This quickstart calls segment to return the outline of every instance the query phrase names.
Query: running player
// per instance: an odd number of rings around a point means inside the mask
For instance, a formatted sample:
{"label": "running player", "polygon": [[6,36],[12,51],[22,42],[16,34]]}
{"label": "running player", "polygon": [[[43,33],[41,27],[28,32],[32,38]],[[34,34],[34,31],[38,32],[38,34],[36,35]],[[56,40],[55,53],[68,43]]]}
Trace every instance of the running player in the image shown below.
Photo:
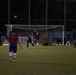
{"label": "running player", "polygon": [[25,49],[28,49],[30,43],[35,49],[34,43],[32,41],[32,36],[28,31],[27,38],[27,48]]}

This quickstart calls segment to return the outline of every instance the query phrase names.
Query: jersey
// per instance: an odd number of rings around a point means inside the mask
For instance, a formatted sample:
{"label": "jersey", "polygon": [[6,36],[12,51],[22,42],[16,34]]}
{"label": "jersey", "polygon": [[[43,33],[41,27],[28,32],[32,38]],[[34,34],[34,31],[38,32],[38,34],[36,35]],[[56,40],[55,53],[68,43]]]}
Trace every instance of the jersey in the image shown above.
{"label": "jersey", "polygon": [[38,35],[36,32],[34,42],[40,41],[39,40],[40,36],[39,32]]}
{"label": "jersey", "polygon": [[35,38],[39,38],[40,36],[40,34],[35,34]]}
{"label": "jersey", "polygon": [[31,39],[32,36],[29,32],[27,35],[27,42],[32,42],[32,37]]}
{"label": "jersey", "polygon": [[10,44],[17,44],[18,39],[18,35],[16,34],[10,34],[9,36],[9,40]]}

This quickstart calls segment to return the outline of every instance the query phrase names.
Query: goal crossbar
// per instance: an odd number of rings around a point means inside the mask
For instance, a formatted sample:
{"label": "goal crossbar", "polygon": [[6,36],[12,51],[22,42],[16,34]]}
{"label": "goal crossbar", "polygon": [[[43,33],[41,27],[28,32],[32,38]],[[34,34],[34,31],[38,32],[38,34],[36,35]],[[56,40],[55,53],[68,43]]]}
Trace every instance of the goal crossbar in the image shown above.
{"label": "goal crossbar", "polygon": [[27,25],[17,25],[14,24],[10,25],[6,25],[4,26],[11,27],[11,29],[14,28],[26,30],[34,30],[34,29],[38,30],[51,29],[59,27],[64,27],[64,25],[29,25],[31,26]]}

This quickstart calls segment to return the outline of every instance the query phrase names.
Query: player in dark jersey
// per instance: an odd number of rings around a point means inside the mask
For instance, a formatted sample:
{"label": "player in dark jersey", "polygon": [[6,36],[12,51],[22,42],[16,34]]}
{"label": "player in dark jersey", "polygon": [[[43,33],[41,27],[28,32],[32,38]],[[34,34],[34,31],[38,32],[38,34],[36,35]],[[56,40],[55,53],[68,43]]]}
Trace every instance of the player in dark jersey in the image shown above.
{"label": "player in dark jersey", "polygon": [[14,29],[10,34],[8,39],[9,43],[9,54],[10,60],[11,62],[15,62],[17,49],[17,42],[20,46],[21,48],[21,45],[19,41],[18,36],[15,32]]}
{"label": "player in dark jersey", "polygon": [[34,43],[32,41],[32,36],[28,31],[27,38],[27,48],[25,49],[28,49],[30,43],[32,46],[34,46],[35,49]]}
{"label": "player in dark jersey", "polygon": [[33,36],[35,39],[35,35],[37,31],[35,30],[34,29]]}
{"label": "player in dark jersey", "polygon": [[33,34],[34,43],[36,43],[36,37],[35,36],[37,31],[35,30],[34,29]]}

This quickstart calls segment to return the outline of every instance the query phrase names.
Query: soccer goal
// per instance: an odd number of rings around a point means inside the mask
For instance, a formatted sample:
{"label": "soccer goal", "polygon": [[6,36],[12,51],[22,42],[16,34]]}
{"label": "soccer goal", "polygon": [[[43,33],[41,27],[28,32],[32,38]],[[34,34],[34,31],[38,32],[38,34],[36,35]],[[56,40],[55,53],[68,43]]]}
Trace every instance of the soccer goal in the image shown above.
{"label": "soccer goal", "polygon": [[48,41],[50,43],[52,43],[53,42],[55,38],[59,39],[62,45],[63,44],[64,46],[64,25],[17,25],[14,24],[10,25],[4,25],[7,26],[7,35],[8,35],[10,31],[14,29],[17,33],[19,36],[21,44],[22,43],[26,43],[26,35],[29,30],[31,32],[29,33],[33,33],[34,30],[37,30],[40,34],[40,43],[42,43]]}

